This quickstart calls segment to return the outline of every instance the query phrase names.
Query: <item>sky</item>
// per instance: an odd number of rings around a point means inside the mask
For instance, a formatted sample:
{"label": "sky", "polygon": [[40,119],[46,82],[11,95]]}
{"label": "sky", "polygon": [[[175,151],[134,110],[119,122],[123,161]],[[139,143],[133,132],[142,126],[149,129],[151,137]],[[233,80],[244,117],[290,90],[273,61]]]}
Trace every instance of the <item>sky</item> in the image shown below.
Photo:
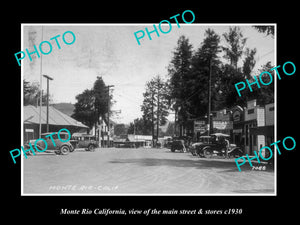
{"label": "sky", "polygon": [[[91,89],[97,77],[101,75],[106,85],[115,85],[112,89],[114,103],[112,110],[121,111],[118,115],[114,115],[112,119],[119,123],[129,123],[142,115],[140,110],[143,99],[143,94],[146,82],[156,75],[167,78],[167,69],[180,36],[185,35],[190,41],[195,51],[199,48],[204,38],[205,29],[211,28],[221,36],[221,45],[225,44],[222,34],[228,31],[231,25],[197,24],[180,24],[180,29],[174,23],[170,32],[166,34],[160,33],[159,37],[153,32],[150,41],[146,34],[140,41],[140,46],[137,42],[133,33],[146,28],[153,30],[153,24],[22,24],[22,52],[26,49],[30,52],[34,51],[33,45],[39,46],[42,41],[49,41],[52,45],[51,53],[38,58],[34,53],[31,62],[27,56],[22,60],[21,72],[24,79],[31,82],[40,82],[40,73],[45,74],[55,79],[50,84],[50,93],[53,103],[65,102],[73,104],[77,101],[75,97],[86,89]],[[269,60],[274,66],[275,60],[275,39],[260,33],[248,24],[238,24],[243,34],[247,38],[246,47],[258,49],[255,57],[256,65],[252,75],[258,75],[257,70]],[[66,31],[72,31],[76,38],[74,44],[68,45],[63,42],[62,37]],[[65,40],[70,43],[73,39],[70,34],[65,34]],[[58,35],[60,35],[57,39],[60,45],[60,50],[54,40],[49,39]],[[46,91],[46,79],[42,78],[42,88]],[[43,43],[43,51],[48,53],[49,47]],[[169,27],[163,27],[165,31]],[[172,121],[172,115],[168,118]]]}

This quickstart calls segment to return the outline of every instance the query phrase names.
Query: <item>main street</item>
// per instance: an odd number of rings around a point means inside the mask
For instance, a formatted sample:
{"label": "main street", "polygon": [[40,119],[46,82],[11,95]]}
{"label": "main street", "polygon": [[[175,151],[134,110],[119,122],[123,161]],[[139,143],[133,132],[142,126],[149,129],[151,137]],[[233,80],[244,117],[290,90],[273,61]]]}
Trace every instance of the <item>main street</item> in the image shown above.
{"label": "main street", "polygon": [[126,148],[99,148],[94,152],[90,152],[80,149],[65,156],[57,155],[50,153],[43,153],[23,159],[23,181],[24,194],[107,194],[111,195],[116,194],[229,194],[237,195],[242,194],[270,194],[274,193],[274,188],[275,176],[272,168],[267,167],[267,170],[263,171],[253,170],[246,164],[241,167],[242,172],[239,172],[233,159],[211,159],[199,158],[191,155],[190,153],[172,152],[168,149],[152,149],[140,148],[136,149]]}

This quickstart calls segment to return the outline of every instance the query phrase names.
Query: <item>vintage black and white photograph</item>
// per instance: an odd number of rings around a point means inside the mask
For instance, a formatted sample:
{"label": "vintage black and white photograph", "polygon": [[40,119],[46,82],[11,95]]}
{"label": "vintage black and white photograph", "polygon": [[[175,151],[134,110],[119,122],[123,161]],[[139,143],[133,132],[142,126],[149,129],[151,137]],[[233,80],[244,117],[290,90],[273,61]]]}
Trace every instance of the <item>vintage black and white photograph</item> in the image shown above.
{"label": "vintage black and white photograph", "polygon": [[276,24],[201,24],[170,21],[172,23],[122,24],[21,24],[22,51],[16,57],[16,67],[20,65],[22,77],[22,122],[21,185],[22,195],[194,195],[229,195],[233,196],[248,195],[276,195],[276,151],[271,144],[276,141],[276,72],[273,68],[277,66],[276,55]]}

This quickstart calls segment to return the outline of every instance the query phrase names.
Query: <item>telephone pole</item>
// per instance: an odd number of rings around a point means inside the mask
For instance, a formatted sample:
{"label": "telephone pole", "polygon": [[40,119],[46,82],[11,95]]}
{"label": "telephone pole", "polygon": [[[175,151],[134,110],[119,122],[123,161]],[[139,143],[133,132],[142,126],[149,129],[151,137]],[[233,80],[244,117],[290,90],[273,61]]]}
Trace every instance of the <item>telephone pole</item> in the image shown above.
{"label": "telephone pole", "polygon": [[209,72],[209,77],[208,92],[208,127],[209,125],[208,130],[208,135],[210,135],[211,131],[211,127],[212,129],[211,124],[211,83],[212,67],[212,59],[210,59]]}
{"label": "telephone pole", "polygon": [[152,113],[151,111],[152,115],[152,147],[154,147],[154,91],[152,94],[152,100],[151,105],[152,105],[151,109]]}
{"label": "telephone pole", "polygon": [[159,96],[160,98],[159,93],[159,87],[157,90],[157,136],[156,134],[157,137],[156,138],[158,143],[159,129],[159,112],[160,108],[158,107],[160,107],[159,102],[160,101]]}
{"label": "telephone pole", "polygon": [[47,131],[45,132],[49,132],[49,80],[53,80],[53,78],[51,78],[51,77],[47,75],[43,75],[47,80],[47,119],[46,117]]}
{"label": "telephone pole", "polygon": [[[39,138],[41,138],[42,128],[42,121],[41,123],[42,117],[42,57],[43,59],[42,55],[44,54],[41,54],[40,65],[40,85],[39,102]],[[42,25],[41,38],[43,42],[43,27]]]}
{"label": "telephone pole", "polygon": [[107,136],[108,136],[107,140],[108,142],[107,146],[110,147],[110,94],[109,96],[110,88],[115,86],[113,85],[110,85],[106,86],[106,87],[108,91],[107,90],[108,96],[107,104],[108,108],[108,114],[107,112],[108,116],[108,132]]}

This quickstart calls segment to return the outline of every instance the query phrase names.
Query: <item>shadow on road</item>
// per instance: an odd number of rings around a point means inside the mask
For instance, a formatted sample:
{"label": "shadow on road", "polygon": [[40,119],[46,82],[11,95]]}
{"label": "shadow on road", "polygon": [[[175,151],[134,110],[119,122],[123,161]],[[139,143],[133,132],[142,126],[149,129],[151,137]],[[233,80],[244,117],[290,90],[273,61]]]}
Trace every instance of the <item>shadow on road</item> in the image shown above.
{"label": "shadow on road", "polygon": [[[198,169],[214,169],[212,168],[221,169],[225,169],[219,172],[239,172],[235,162],[230,160],[230,161],[223,160],[207,159],[192,160],[184,159],[166,159],[148,158],[144,158],[142,159],[130,159],[114,160],[109,162],[112,163],[130,163],[137,164],[140,166],[163,166],[186,167],[194,167]],[[244,172],[247,172],[252,171],[252,167],[247,163],[243,164],[240,169]],[[274,172],[273,167],[272,167],[268,165],[264,165],[266,166],[266,170],[262,171],[264,172]],[[254,164],[252,165],[258,166],[260,165],[252,163]],[[256,172],[261,172],[261,171],[253,171]]]}

